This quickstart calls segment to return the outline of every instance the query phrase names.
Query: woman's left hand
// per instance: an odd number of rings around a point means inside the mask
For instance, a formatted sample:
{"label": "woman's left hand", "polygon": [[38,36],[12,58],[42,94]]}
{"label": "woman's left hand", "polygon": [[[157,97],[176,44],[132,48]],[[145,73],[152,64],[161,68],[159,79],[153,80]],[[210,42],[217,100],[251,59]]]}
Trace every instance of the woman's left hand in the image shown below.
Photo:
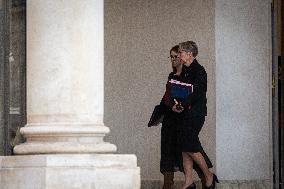
{"label": "woman's left hand", "polygon": [[179,102],[175,99],[174,100],[175,104],[172,108],[173,111],[177,113],[181,113],[184,109],[183,106],[181,106]]}

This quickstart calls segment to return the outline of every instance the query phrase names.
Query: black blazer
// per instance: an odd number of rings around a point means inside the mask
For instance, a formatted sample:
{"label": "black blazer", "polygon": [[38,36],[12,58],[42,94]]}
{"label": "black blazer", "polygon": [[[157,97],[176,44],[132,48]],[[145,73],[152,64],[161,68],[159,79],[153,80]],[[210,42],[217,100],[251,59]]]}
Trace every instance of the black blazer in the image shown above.
{"label": "black blazer", "polygon": [[184,105],[186,107],[190,106],[190,108],[185,111],[186,114],[191,117],[200,116],[206,116],[207,114],[207,100],[206,96],[207,88],[207,74],[203,66],[200,65],[196,59],[194,59],[192,63],[188,67],[184,65],[184,67],[182,75],[182,80],[187,83],[193,84],[193,92],[188,98]]}
{"label": "black blazer", "polygon": [[[180,76],[175,76],[175,73],[173,72],[169,74],[168,80],[173,79],[179,80],[179,81],[191,84],[193,85],[193,92],[186,100],[181,102],[183,107],[185,107],[185,110],[180,114],[182,114],[188,117],[206,116],[207,114],[207,101],[206,97],[207,87],[207,74],[203,66],[200,65],[196,59],[194,59],[192,63],[188,67],[184,65],[183,66]],[[168,86],[162,100],[160,104],[165,106],[163,106],[166,110],[171,111],[172,106],[175,104],[173,99],[169,98],[170,94]]]}

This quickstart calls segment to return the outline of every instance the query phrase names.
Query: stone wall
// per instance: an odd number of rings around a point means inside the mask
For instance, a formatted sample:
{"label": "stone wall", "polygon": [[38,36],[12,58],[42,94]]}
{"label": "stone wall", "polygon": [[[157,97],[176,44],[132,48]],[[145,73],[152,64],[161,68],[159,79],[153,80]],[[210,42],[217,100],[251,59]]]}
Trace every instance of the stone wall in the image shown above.
{"label": "stone wall", "polygon": [[268,180],[272,178],[272,146],[271,133],[272,129],[271,122],[271,69],[272,65],[271,52],[271,1],[267,0],[263,1],[253,0],[248,1],[244,0],[234,1],[220,0],[216,0],[215,19],[216,63],[216,134],[217,143],[216,148],[217,168],[217,172],[221,180]]}
{"label": "stone wall", "polygon": [[4,11],[4,0],[0,0],[0,155],[4,155],[4,114],[4,62],[5,58],[4,45],[4,20],[5,16]]}
{"label": "stone wall", "polygon": [[181,41],[190,40],[196,41],[200,48],[198,59],[206,68],[208,75],[208,115],[203,130],[200,135],[202,143],[217,168],[217,173],[222,181],[227,183],[231,180],[242,183],[243,180],[256,181],[261,183],[271,179],[272,167],[271,145],[270,84],[271,52],[270,1],[260,1],[256,0],[246,1],[228,1],[224,0],[208,1],[180,1],[176,2],[168,1],[111,1],[105,0],[105,124],[111,128],[111,132],[107,140],[117,144],[120,153],[135,153],[138,158],[138,163],[141,168],[142,178],[145,182],[162,179],[159,170],[160,146],[160,127],[152,128],[147,128],[146,125],[154,105],[159,103],[164,91],[164,84],[171,67],[167,58],[170,47]]}
{"label": "stone wall", "polygon": [[[138,160],[138,164],[141,168],[142,180],[160,180],[162,175],[159,171],[160,151],[160,126],[151,128],[146,127],[155,105],[159,104],[165,90],[165,86],[168,75],[171,71],[171,64],[169,58],[169,51],[171,47],[183,41],[192,40],[196,41],[199,47],[199,54],[197,58],[201,64],[205,67],[208,75],[208,115],[204,126],[200,135],[201,141],[206,151],[213,162],[215,162],[215,58],[214,31],[214,1],[210,0],[199,1],[195,0],[188,0],[170,1],[160,0],[128,1],[120,0],[116,1],[110,0],[105,0],[105,114],[105,124],[110,127],[111,131],[106,140],[111,142],[117,145],[119,153],[136,153]],[[183,179],[182,173],[176,179]]]}

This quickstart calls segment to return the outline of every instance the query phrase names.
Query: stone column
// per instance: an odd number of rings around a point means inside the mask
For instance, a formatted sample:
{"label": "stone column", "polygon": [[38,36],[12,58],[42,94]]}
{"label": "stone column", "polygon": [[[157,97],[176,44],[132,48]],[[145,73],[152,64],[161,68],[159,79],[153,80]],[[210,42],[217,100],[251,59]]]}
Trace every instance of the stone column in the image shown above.
{"label": "stone column", "polygon": [[110,131],[103,123],[104,70],[103,43],[103,0],[28,0],[27,5],[27,119],[27,125],[21,129],[21,133],[26,137],[27,141],[15,147],[14,151],[17,156],[5,157],[0,157],[0,176],[1,188],[18,189],[128,189],[140,189],[140,170],[137,166],[137,159],[135,155],[109,154],[116,151],[116,145],[104,142],[103,137]]}
{"label": "stone column", "polygon": [[103,41],[103,0],[86,0],[82,1],[72,0],[65,0],[61,1],[53,0],[32,0],[27,2],[27,121],[27,125],[21,129],[21,133],[27,138],[27,142],[14,148],[15,154],[28,154],[75,153],[112,152],[116,151],[115,145],[103,141],[103,137],[110,131],[103,123],[104,70]]}

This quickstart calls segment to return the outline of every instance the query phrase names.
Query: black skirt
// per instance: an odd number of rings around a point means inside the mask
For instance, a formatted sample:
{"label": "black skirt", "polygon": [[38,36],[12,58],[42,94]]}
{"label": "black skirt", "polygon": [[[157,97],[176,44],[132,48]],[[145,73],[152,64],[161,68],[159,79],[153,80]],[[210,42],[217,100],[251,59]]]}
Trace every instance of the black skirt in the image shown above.
{"label": "black skirt", "polygon": [[[161,133],[161,150],[160,171],[161,173],[166,172],[172,172],[179,171],[183,172],[182,157],[182,152],[200,152],[203,156],[209,168],[213,167],[212,163],[207,155],[204,151],[201,145],[199,140],[198,135],[203,125],[204,121],[204,117],[199,119],[184,119],[184,115],[172,112],[165,113],[165,115],[162,126]],[[194,162],[193,168],[198,170],[198,167]]]}
{"label": "black skirt", "polygon": [[183,116],[182,119],[182,123],[178,125],[177,134],[178,139],[178,143],[179,147],[182,152],[199,152],[200,150],[201,144],[198,136],[204,123],[205,119],[205,117],[203,116],[197,117],[193,117],[189,118],[185,116]]}
{"label": "black skirt", "polygon": [[[212,168],[213,166],[212,162],[211,161],[203,149],[199,139],[199,134],[203,126],[205,120],[205,116],[192,117],[184,116],[185,115],[181,116],[181,124],[178,125],[177,134],[177,144],[179,151],[184,152],[200,152],[203,156],[203,157],[207,164],[208,168]],[[194,168],[197,168],[197,166],[194,162]]]}
{"label": "black skirt", "polygon": [[160,169],[160,173],[167,172],[183,171],[182,160],[182,155],[178,148],[177,143],[177,125],[179,124],[179,120],[176,114],[177,113],[166,113],[163,122],[161,132],[161,152]]}

